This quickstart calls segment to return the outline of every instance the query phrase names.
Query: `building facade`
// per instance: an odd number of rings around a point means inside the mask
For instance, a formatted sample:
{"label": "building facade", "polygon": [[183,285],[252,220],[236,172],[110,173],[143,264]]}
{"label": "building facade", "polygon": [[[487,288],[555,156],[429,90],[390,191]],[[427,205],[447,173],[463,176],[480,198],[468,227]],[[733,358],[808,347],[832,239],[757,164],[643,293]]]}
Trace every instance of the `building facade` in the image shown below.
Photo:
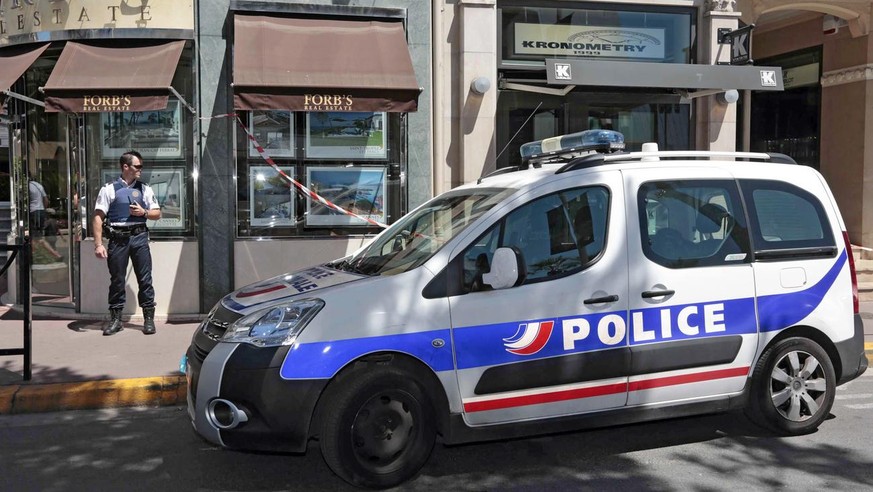
{"label": "building facade", "polygon": [[[91,219],[98,188],[118,176],[118,156],[127,149],[139,150],[145,158],[144,178],[155,190],[163,210],[163,218],[150,224],[158,314],[203,314],[226,292],[256,280],[343,255],[357,248],[387,224],[430,196],[429,6],[409,1],[356,2],[138,1],[114,5],[88,0],[50,1],[3,1],[0,13],[0,57],[4,57],[5,122],[14,218],[18,236],[31,235],[34,244],[33,299],[85,313],[105,313],[109,278],[104,261],[94,257]],[[28,180],[41,181],[49,195],[51,228],[35,228],[26,207]],[[354,215],[341,214],[321,203],[306,200],[298,185],[316,192]],[[130,294],[126,313],[138,311]],[[131,274],[127,290],[136,292],[136,282]],[[19,296],[11,279],[9,297]]]}
{"label": "building facade", "polygon": [[[27,233],[34,245],[34,301],[84,313],[105,313],[109,276],[103,261],[94,257],[91,218],[98,187],[116,177],[119,153],[132,147],[145,155],[146,179],[157,192],[164,218],[150,225],[159,315],[203,314],[226,292],[260,279],[343,256],[366,243],[380,229],[435,194],[520,162],[518,149],[524,142],[588,129],[609,128],[624,132],[630,151],[654,140],[663,149],[753,150],[783,152],[821,170],[832,186],[854,244],[873,246],[873,173],[867,148],[873,55],[868,34],[871,2],[827,2],[666,0],[657,2],[493,0],[355,1],[137,0],[108,5],[94,0],[0,0],[0,125],[0,167],[10,174],[14,243]],[[32,227],[28,180],[37,180],[49,194],[48,226]],[[724,34],[754,23],[749,45],[732,46]],[[19,297],[13,276],[6,302]],[[345,211],[311,198],[313,191]],[[139,309],[129,300],[128,314]],[[131,274],[129,292],[137,291]]]}

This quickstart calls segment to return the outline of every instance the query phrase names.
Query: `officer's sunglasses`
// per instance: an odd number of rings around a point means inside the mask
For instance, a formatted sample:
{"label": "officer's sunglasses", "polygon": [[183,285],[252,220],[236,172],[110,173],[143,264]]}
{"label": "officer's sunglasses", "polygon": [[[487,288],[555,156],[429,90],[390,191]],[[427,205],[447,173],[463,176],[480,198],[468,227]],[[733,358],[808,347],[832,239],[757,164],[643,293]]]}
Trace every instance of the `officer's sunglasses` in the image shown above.
{"label": "officer's sunglasses", "polygon": [[136,169],[142,169],[143,167],[143,165],[141,164],[137,165],[133,164],[135,165],[130,165],[130,167],[132,167]]}

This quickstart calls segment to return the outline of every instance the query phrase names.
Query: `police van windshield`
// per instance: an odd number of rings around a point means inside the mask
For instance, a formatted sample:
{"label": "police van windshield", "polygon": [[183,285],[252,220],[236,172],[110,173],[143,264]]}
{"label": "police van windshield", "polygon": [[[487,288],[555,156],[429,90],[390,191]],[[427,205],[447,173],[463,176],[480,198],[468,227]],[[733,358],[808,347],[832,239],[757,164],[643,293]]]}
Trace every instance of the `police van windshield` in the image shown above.
{"label": "police van windshield", "polygon": [[332,264],[334,268],[370,275],[392,275],[402,273],[417,267],[427,261],[445,244],[475,221],[483,214],[516,190],[510,189],[478,189],[460,190],[446,193],[435,198],[414,212],[402,218],[377,237],[370,246],[353,256]]}

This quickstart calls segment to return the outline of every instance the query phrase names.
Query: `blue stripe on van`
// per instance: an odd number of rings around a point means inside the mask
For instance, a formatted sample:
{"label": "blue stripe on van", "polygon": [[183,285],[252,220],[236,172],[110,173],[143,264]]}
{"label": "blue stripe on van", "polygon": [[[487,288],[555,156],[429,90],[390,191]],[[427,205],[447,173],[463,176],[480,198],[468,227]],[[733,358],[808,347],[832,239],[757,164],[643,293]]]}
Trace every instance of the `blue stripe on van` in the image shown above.
{"label": "blue stripe on van", "polygon": [[791,293],[762,296],[758,298],[758,313],[761,332],[777,331],[795,324],[806,317],[816,309],[832,286],[847,261],[847,254],[845,249],[830,270],[814,285],[806,289]]}
{"label": "blue stripe on van", "polygon": [[[406,353],[422,361],[435,371],[443,371],[452,370],[454,366],[452,354],[451,334],[449,329],[431,331],[363,338],[299,344],[292,347],[285,359],[280,370],[280,376],[285,379],[299,379],[330,378],[349,362],[367,354],[386,351]],[[438,339],[444,343],[437,348],[434,343]]]}
{"label": "blue stripe on van", "polygon": [[[414,333],[310,343],[295,345],[289,352],[280,370],[281,377],[288,379],[330,378],[349,362],[369,353],[388,351],[406,353],[423,361],[435,371],[453,370],[452,335],[456,344],[458,369],[489,366],[624,346],[637,345],[677,340],[756,333],[753,298],[706,302],[679,306],[650,308],[631,311],[631,320],[635,313],[641,313],[646,333],[653,333],[654,338],[636,339],[643,331],[636,332],[624,311],[535,320],[525,320],[477,326],[459,327],[453,331],[446,329]],[[758,299],[760,332],[781,330],[797,323],[812,312],[831,288],[848,259],[845,250],[821,280],[809,288],[793,293],[763,296]],[[520,325],[537,322],[542,324],[552,321],[551,332],[541,349],[529,356],[517,355],[508,351],[509,344],[521,333]],[[564,341],[563,322],[578,323],[582,318],[589,325],[589,334],[572,342],[571,348],[567,349]],[[699,330],[696,334],[683,332],[678,325],[678,314],[687,307],[693,308],[685,319]],[[715,330],[707,330],[707,306],[721,305],[716,312],[723,319],[715,322]],[[665,308],[670,311],[671,329],[666,330],[661,327],[661,313]],[[607,339],[617,334],[615,324],[619,321],[624,324],[625,333],[616,341]],[[600,324],[604,324],[606,343],[599,330]],[[440,348],[434,347],[436,338],[445,342]]]}

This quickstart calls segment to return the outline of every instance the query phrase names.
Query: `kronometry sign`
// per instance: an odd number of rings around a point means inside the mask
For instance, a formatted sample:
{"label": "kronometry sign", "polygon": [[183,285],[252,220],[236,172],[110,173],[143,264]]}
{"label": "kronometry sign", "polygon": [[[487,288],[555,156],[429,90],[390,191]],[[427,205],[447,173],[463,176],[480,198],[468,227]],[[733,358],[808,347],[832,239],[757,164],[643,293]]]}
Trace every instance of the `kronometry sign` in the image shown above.
{"label": "kronometry sign", "polygon": [[515,23],[515,55],[534,55],[596,57],[643,59],[664,59],[664,29],[623,28],[592,26],[550,25],[522,23]]}

